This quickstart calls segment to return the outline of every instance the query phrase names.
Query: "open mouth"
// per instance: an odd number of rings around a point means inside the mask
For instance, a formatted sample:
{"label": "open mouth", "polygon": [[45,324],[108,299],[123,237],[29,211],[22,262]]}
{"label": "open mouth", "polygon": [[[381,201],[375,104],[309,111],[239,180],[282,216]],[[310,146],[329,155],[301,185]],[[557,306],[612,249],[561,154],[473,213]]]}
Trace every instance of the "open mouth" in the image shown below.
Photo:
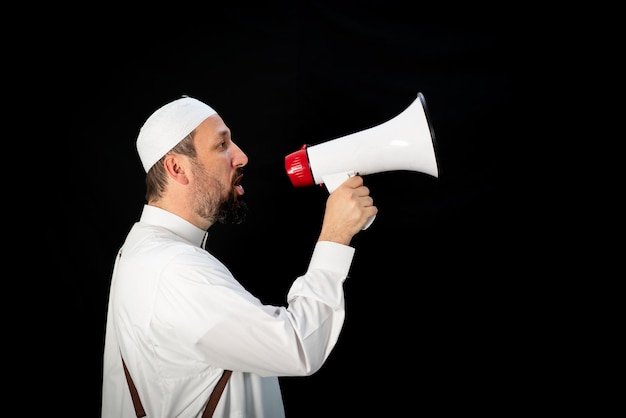
{"label": "open mouth", "polygon": [[238,195],[243,195],[245,192],[243,187],[240,183],[242,179],[243,175],[244,174],[239,174],[234,180],[233,185]]}

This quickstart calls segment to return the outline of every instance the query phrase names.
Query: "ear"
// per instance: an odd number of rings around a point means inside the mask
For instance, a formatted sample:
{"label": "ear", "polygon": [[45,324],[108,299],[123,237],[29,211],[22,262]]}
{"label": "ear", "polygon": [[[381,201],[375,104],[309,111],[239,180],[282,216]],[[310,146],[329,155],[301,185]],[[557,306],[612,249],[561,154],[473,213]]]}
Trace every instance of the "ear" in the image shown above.
{"label": "ear", "polygon": [[186,174],[187,166],[186,168],[187,159],[181,155],[175,154],[167,154],[164,161],[164,167],[167,175],[175,181],[181,184],[188,184],[189,180]]}

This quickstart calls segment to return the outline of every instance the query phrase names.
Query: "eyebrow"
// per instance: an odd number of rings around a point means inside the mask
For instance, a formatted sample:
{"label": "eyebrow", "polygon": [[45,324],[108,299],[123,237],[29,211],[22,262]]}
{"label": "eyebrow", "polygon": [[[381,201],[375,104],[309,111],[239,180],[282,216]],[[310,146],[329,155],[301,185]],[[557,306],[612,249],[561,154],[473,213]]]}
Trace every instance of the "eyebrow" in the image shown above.
{"label": "eyebrow", "polygon": [[224,138],[229,136],[230,132],[231,131],[227,128],[224,129],[218,132],[218,136],[221,138]]}

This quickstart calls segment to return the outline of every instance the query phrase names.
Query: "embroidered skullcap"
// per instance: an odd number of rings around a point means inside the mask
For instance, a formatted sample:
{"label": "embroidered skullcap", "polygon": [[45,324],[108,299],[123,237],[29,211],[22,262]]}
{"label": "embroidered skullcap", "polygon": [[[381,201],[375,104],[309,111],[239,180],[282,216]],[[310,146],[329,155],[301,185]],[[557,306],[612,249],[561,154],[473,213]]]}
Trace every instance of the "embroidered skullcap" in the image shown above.
{"label": "embroidered skullcap", "polygon": [[149,171],[151,167],[207,118],[217,113],[214,109],[199,100],[186,96],[166,104],[154,112],[145,122],[141,128],[136,143],[136,147],[145,171]]}

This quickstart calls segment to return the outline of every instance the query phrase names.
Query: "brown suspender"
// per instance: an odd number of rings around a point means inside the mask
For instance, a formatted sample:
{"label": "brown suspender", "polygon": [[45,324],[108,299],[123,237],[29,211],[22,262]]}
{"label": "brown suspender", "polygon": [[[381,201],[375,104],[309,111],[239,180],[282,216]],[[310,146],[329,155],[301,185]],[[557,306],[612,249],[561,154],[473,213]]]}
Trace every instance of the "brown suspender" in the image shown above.
{"label": "brown suspender", "polygon": [[[232,372],[232,371],[225,369],[222,375],[216,386],[210,396],[206,407],[202,416],[202,418],[211,418],[217,405],[223,391]],[[146,414],[138,394],[138,392],[130,375],[122,357],[123,367],[130,391],[137,418],[145,417]]]}
{"label": "brown suspender", "polygon": [[122,362],[127,382],[130,390],[131,396],[136,414],[137,417],[140,418],[146,416],[143,406],[139,398],[137,390],[122,357]]}
{"label": "brown suspender", "polygon": [[215,410],[222,393],[232,372],[231,370],[224,370],[224,371],[221,377],[213,391],[209,399],[205,410],[202,417],[204,418],[208,418],[212,417],[214,410]]}

